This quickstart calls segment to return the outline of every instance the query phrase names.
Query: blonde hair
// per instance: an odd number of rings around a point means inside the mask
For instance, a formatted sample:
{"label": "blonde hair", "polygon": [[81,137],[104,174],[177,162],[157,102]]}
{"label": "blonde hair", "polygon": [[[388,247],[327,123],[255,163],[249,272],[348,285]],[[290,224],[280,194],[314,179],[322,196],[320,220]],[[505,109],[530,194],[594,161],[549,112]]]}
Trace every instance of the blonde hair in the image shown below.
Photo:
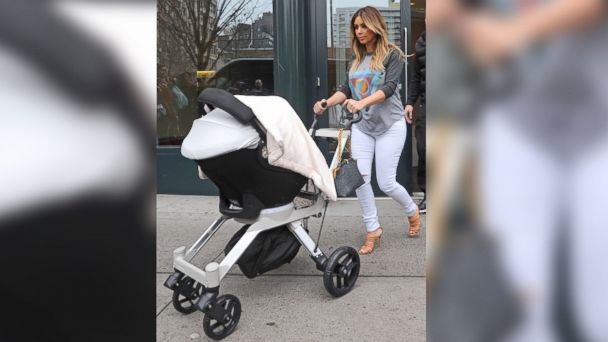
{"label": "blonde hair", "polygon": [[376,37],[376,47],[372,55],[371,68],[374,70],[384,70],[383,61],[394,48],[400,55],[402,59],[406,56],[399,47],[388,41],[388,31],[387,26],[383,17],[377,9],[371,6],[367,6],[357,10],[351,19],[350,29],[352,48],[355,54],[355,58],[351,66],[350,71],[355,71],[361,63],[366,53],[366,49],[365,45],[361,44],[357,38],[355,32],[354,24],[357,17],[361,17],[364,24],[368,29],[375,33]]}

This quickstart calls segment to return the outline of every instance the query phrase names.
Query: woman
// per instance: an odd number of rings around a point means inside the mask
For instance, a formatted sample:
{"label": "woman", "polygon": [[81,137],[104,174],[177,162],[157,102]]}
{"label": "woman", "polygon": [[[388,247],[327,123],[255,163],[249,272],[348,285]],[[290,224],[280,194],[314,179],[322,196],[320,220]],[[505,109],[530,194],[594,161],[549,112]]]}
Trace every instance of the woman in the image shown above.
{"label": "woman", "polygon": [[373,251],[383,232],[379,221],[372,188],[370,183],[372,162],[375,155],[377,182],[381,190],[399,203],[408,217],[409,225],[408,237],[418,237],[421,225],[418,208],[404,187],[396,182],[396,171],[406,137],[407,130],[397,86],[403,67],[403,52],[396,46],[388,41],[387,26],[381,14],[373,7],[368,6],[358,10],[351,19],[350,28],[354,55],[348,70],[347,83],[341,86],[329,99],[316,102],[313,109],[316,114],[321,114],[327,107],[342,104],[351,112],[363,111],[363,120],[353,126],[351,142],[352,153],[365,182],[356,192],[362,211],[367,234],[365,241],[359,250],[359,254],[369,254]]}

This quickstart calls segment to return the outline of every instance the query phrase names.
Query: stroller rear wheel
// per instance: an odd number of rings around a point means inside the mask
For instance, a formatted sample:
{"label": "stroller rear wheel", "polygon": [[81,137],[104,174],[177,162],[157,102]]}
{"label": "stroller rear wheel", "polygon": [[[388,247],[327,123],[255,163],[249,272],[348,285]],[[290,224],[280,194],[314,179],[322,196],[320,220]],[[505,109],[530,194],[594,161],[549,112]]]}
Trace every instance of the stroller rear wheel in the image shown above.
{"label": "stroller rear wheel", "polygon": [[205,334],[212,339],[219,340],[224,338],[232,333],[235,329],[239,321],[241,313],[241,306],[240,302],[236,296],[228,294],[218,297],[214,300],[210,309],[205,313],[203,321],[203,326]]}
{"label": "stroller rear wheel", "polygon": [[197,282],[191,278],[187,277],[180,281],[177,289],[173,291],[172,301],[174,308],[179,312],[185,314],[190,314],[197,311],[196,303],[202,294],[203,290],[203,285]]}
{"label": "stroller rear wheel", "polygon": [[360,268],[360,260],[357,251],[351,247],[343,246],[334,251],[329,258],[324,270],[323,281],[326,289],[332,296],[339,297],[344,295],[352,290],[357,280]]}

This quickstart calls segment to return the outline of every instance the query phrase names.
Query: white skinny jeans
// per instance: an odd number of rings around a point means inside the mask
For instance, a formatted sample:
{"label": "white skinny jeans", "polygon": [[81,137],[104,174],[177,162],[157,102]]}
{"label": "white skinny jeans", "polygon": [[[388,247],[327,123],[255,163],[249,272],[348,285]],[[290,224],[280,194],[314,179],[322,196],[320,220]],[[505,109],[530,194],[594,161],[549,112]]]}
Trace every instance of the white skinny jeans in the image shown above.
{"label": "white skinny jeans", "polygon": [[368,232],[376,230],[380,225],[373,190],[370,183],[372,163],[375,155],[376,177],[380,190],[400,204],[408,217],[416,214],[416,205],[405,188],[396,181],[396,171],[406,138],[407,132],[406,122],[402,119],[394,123],[385,133],[376,137],[368,135],[359,130],[356,124],[352,128],[351,146],[353,158],[357,160],[358,168],[365,182],[356,192],[362,211],[364,223]]}

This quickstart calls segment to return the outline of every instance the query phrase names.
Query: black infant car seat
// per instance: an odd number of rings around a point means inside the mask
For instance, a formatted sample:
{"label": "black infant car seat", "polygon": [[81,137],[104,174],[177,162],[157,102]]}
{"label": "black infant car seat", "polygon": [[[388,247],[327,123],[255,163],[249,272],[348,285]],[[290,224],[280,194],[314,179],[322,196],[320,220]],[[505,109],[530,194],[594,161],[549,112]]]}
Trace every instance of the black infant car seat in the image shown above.
{"label": "black infant car seat", "polygon": [[220,89],[210,88],[202,91],[198,98],[199,107],[206,105],[211,108],[217,107],[223,109],[243,124],[250,124],[258,131],[261,141],[256,149],[242,149],[222,155],[196,161],[205,175],[218,186],[220,193],[220,212],[231,217],[246,219],[256,219],[262,209],[282,206],[292,201],[306,182],[307,178],[295,172],[281,168],[272,166],[268,163],[266,145],[266,131],[256,118],[252,110],[228,92]]}

